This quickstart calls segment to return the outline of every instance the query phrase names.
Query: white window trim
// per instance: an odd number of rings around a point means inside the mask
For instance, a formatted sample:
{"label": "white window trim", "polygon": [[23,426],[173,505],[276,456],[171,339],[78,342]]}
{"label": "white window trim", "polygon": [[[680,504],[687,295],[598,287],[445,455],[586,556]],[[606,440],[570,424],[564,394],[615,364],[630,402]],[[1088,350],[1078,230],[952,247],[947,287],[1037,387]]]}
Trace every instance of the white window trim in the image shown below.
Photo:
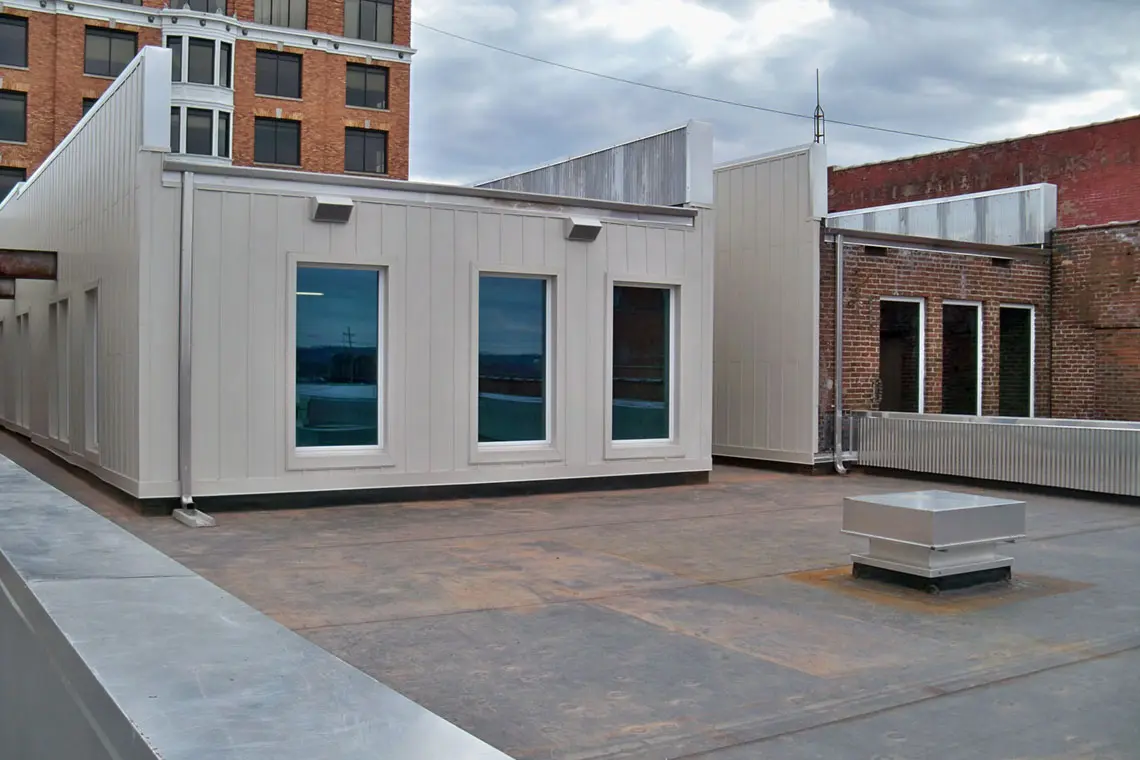
{"label": "white window trim", "polygon": [[[564,461],[561,443],[561,432],[564,428],[563,408],[560,402],[562,383],[562,364],[559,347],[565,343],[562,331],[565,324],[559,287],[562,271],[556,268],[503,265],[472,265],[471,313],[470,422],[470,450],[469,463],[531,463]],[[482,443],[478,441],[479,419],[479,287],[481,275],[545,280],[546,284],[545,411],[546,440],[540,441],[527,441],[500,443]]]}
{"label": "white window trim", "polygon": [[[984,323],[983,313],[984,309],[983,302],[966,300],[942,299],[942,306],[961,306],[974,307],[976,311],[976,360],[977,366],[976,389],[976,400],[975,411],[972,416],[982,416],[983,404],[984,374],[984,335],[983,331]],[[944,387],[945,383],[945,368],[943,368],[942,377]]]}
{"label": "white window trim", "polygon": [[[686,456],[680,433],[681,379],[679,375],[678,353],[682,345],[681,324],[683,278],[649,277],[638,275],[612,275],[607,276],[605,316],[606,320],[604,418],[604,455],[607,460],[678,458]],[[670,294],[669,379],[669,439],[627,440],[614,441],[613,436],[613,381],[614,291],[617,286],[646,287],[668,290]]]}
{"label": "white window trim", "polygon": [[[163,34],[163,47],[169,49],[168,43],[170,38],[177,37],[181,39],[181,48],[180,53],[181,63],[180,67],[181,79],[176,81],[172,80],[173,85],[187,85],[205,87],[216,87],[232,91],[234,83],[234,72],[236,52],[236,40],[230,36],[219,36],[206,30],[199,33],[194,31],[172,30]],[[188,72],[190,40],[192,38],[214,42],[213,65],[213,81],[209,83],[192,82],[187,79]],[[230,44],[229,81],[229,86],[219,84],[222,72],[220,49],[223,43]]]}
{"label": "white window trim", "polygon": [[[221,162],[228,163],[232,161],[232,151],[234,124],[234,117],[233,112],[226,109],[218,109],[200,105],[174,103],[171,107],[179,110],[179,150],[170,152],[180,155],[192,156],[195,160],[204,159],[216,159]],[[187,109],[211,111],[211,149],[212,153],[208,156],[186,153]],[[223,157],[219,153],[217,127],[220,113],[228,113],[230,121],[227,136],[228,143],[227,148],[228,155]]]}
{"label": "white window trim", "polygon": [[[288,309],[286,343],[286,397],[285,418],[287,434],[287,458],[286,469],[294,471],[392,467],[395,463],[387,448],[389,440],[387,425],[388,415],[387,372],[387,325],[389,320],[387,289],[391,269],[385,264],[363,264],[327,261],[317,257],[289,253],[288,258]],[[364,446],[311,447],[299,448],[296,443],[296,342],[297,320],[297,271],[299,267],[360,270],[378,273],[378,298],[377,307],[378,329],[377,362],[377,445]]]}
{"label": "white window trim", "polygon": [[[1030,311],[1030,356],[1029,379],[1029,418],[1034,418],[1036,414],[1036,352],[1037,348],[1036,341],[1036,305],[1028,304],[1000,303],[999,307],[998,322],[999,337],[1000,341],[1000,309],[1016,309]],[[1000,343],[999,344],[999,400],[1000,398]]]}
{"label": "white window trim", "polygon": [[919,307],[919,368],[918,391],[918,414],[925,413],[926,353],[926,299],[922,297],[896,296],[879,296],[879,302],[917,303]]}

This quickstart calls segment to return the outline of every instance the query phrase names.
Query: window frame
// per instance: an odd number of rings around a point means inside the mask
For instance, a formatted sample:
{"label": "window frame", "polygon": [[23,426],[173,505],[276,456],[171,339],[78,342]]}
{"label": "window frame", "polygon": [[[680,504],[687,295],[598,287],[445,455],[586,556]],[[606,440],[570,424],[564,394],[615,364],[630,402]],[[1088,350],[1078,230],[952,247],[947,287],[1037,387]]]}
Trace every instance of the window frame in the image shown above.
{"label": "window frame", "polygon": [[[232,41],[216,37],[197,35],[189,33],[175,33],[171,32],[163,35],[163,46],[172,51],[172,64],[171,79],[172,83],[206,87],[216,87],[233,90],[234,72],[234,45]],[[194,42],[210,42],[213,46],[212,61],[212,81],[207,83],[188,80],[190,51]],[[171,45],[171,40],[177,40],[177,51]],[[223,55],[223,49],[228,47],[227,55]]]}
{"label": "window frame", "polygon": [[85,117],[99,100],[99,97],[92,98],[84,97],[83,96],[81,104],[81,118]]}
{"label": "window frame", "polygon": [[[976,357],[977,367],[975,412],[971,414],[951,416],[982,416],[983,408],[984,387],[985,383],[984,378],[984,303],[979,301],[948,299],[943,299],[940,305],[941,309],[943,337],[941,343],[944,351],[945,342],[944,338],[945,312],[945,306],[972,307],[976,309],[976,328],[977,332],[976,349]],[[941,366],[942,390],[940,395],[944,396],[946,378],[945,367]]]}
{"label": "window frame", "polygon": [[[605,323],[604,458],[608,460],[679,458],[686,456],[681,421],[683,379],[680,375],[681,364],[677,358],[683,344],[682,340],[684,280],[680,278],[647,276],[631,274],[611,274],[607,276],[606,288]],[[613,440],[614,318],[614,295],[616,287],[641,287],[667,290],[669,294],[669,380],[669,439]]]}
{"label": "window frame", "polygon": [[11,14],[0,14],[0,25],[16,27],[22,27],[23,35],[23,52],[22,63],[0,63],[0,67],[5,68],[21,70],[28,70],[28,56],[29,26],[27,17],[9,15]]}
{"label": "window frame", "polygon": [[[880,296],[877,300],[879,304],[883,302],[906,303],[915,303],[919,304],[918,332],[919,354],[919,369],[917,411],[913,413],[921,414],[925,413],[927,370],[926,346],[927,336],[926,322],[927,318],[926,297],[896,296]],[[876,357],[878,361],[881,346],[881,342],[876,347]],[[882,369],[880,364],[875,380],[881,378]],[[878,313],[881,318],[881,306]],[[881,322],[880,324],[880,336],[881,336]],[[881,341],[881,337],[876,340]]]}
{"label": "window frame", "polygon": [[22,145],[27,143],[28,119],[28,93],[12,90],[4,89],[0,91],[0,99],[18,101],[22,103],[23,111],[23,115],[21,135],[20,139],[13,139],[8,137],[0,136],[0,143]]}
{"label": "window frame", "polygon": [[[138,33],[133,31],[86,25],[85,29],[84,44],[84,58],[83,75],[88,76],[114,80],[121,74],[139,52],[138,41]],[[134,50],[130,59],[124,64],[123,69],[114,74],[94,73],[87,70],[87,49],[92,36],[105,37],[112,43],[117,39],[123,39],[132,38],[134,45]],[[107,64],[111,65],[111,46],[109,46]]]}
{"label": "window frame", "polygon": [[0,201],[2,201],[10,194],[12,193],[21,182],[26,182],[27,178],[27,168],[25,167],[0,166],[0,176],[7,176],[8,172],[14,173],[18,172],[22,173],[22,178],[16,181],[8,192],[9,193],[0,194]]}
{"label": "window frame", "polygon": [[[254,130],[253,165],[276,167],[288,167],[295,168],[301,166],[303,161],[302,146],[302,121],[298,120],[285,119],[281,119],[270,117],[254,117]],[[257,125],[260,121],[295,124],[297,125],[297,152],[298,160],[297,164],[290,164],[275,162],[264,162],[256,160],[257,148]]]}
{"label": "window frame", "polygon": [[[254,0],[253,19],[255,23],[282,29],[295,29],[304,30],[308,29],[307,23],[308,13],[308,0],[304,0],[304,10],[303,17],[299,26],[294,23],[279,24],[273,22],[273,6],[282,1],[286,6],[286,12],[289,22],[293,22],[291,11],[291,0]],[[269,21],[259,19],[258,6],[264,3],[268,5],[268,11]]]}
{"label": "window frame", "polygon": [[[193,156],[200,158],[229,160],[232,155],[233,129],[233,113],[225,109],[203,107],[195,105],[178,104],[171,106],[171,118],[174,119],[174,112],[178,112],[178,138],[177,143],[172,142],[170,152],[174,154]],[[211,154],[186,153],[187,111],[194,110],[207,111],[211,113]],[[229,124],[227,132],[226,153],[221,152],[221,144],[218,133],[218,126],[223,114],[229,117]]]}
{"label": "window frame", "polygon": [[[562,445],[562,432],[565,428],[565,409],[561,401],[561,390],[564,386],[565,366],[560,347],[565,345],[565,316],[560,289],[564,271],[553,267],[472,264],[471,276],[470,331],[470,370],[468,376],[470,413],[469,464],[506,463],[547,463],[565,461]],[[482,443],[478,441],[479,421],[479,301],[480,279],[482,275],[500,277],[543,280],[546,284],[545,344],[545,441],[528,441],[493,443]]]}
{"label": "window frame", "polygon": [[[385,177],[390,176],[390,134],[389,130],[367,129],[356,127],[344,127],[344,173],[353,174]],[[383,172],[376,172],[365,169],[351,169],[347,166],[348,162],[348,140],[350,133],[358,133],[363,137],[366,146],[369,135],[382,134],[384,138],[384,156],[385,160]]]}
{"label": "window frame", "polygon": [[[315,256],[292,252],[287,254],[288,311],[285,328],[286,360],[286,384],[285,415],[287,435],[287,470],[296,471],[391,467],[397,464],[389,452],[390,437],[389,432],[388,353],[390,342],[386,333],[390,318],[388,285],[391,274],[391,266],[384,263],[359,264],[324,260]],[[377,336],[377,444],[364,446],[313,447],[298,448],[296,440],[296,353],[298,268],[341,269],[374,272],[378,274]]]}
{"label": "window frame", "polygon": [[[356,22],[356,34],[349,34],[349,18],[348,5],[350,0],[343,0],[343,16],[344,20],[343,37],[350,39],[357,39],[380,44],[393,45],[395,41],[395,0],[351,0],[357,4]],[[374,39],[360,36],[361,24],[361,9],[366,2],[374,4],[378,6],[385,5],[390,7],[391,26],[389,30],[388,40]]]}
{"label": "window frame", "polygon": [[[1029,334],[1030,350],[1029,382],[1029,412],[1028,419],[1036,418],[1036,381],[1037,361],[1036,308],[1035,304],[999,303],[998,310],[998,333],[1000,342],[1001,318],[1001,310],[1005,309],[1018,310],[1024,310],[1029,312],[1030,330]],[[999,391],[999,405],[1000,403],[1000,344],[999,344],[998,367]]]}
{"label": "window frame", "polygon": [[[345,104],[347,108],[361,109],[379,112],[390,112],[391,68],[385,65],[375,64],[364,64],[352,62],[346,62],[345,89]],[[378,71],[384,71],[384,88],[383,107],[356,104],[349,102],[349,91],[348,79],[349,73],[354,70],[360,70],[365,75],[365,86],[364,91],[367,96],[369,75]]]}
{"label": "window frame", "polygon": [[[304,90],[304,58],[303,54],[267,49],[256,49],[255,54],[255,73],[254,92],[255,96],[298,101],[303,98]],[[258,89],[258,79],[257,75],[258,65],[263,56],[275,60],[275,84],[279,84],[281,79],[279,63],[283,58],[296,59],[298,64],[297,95],[283,95],[278,92],[274,93],[263,92]]]}

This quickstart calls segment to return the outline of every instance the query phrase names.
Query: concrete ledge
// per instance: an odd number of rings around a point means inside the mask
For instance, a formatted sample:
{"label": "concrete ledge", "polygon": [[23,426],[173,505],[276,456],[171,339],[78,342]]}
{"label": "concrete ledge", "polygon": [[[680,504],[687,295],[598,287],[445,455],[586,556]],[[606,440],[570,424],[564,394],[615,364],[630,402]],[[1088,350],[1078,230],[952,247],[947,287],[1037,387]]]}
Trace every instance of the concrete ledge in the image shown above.
{"label": "concrete ledge", "polygon": [[273,621],[100,516],[0,456],[0,654],[5,674],[0,680],[0,745],[14,757],[55,757],[132,760],[215,758],[219,760],[397,759],[510,760],[506,756]]}

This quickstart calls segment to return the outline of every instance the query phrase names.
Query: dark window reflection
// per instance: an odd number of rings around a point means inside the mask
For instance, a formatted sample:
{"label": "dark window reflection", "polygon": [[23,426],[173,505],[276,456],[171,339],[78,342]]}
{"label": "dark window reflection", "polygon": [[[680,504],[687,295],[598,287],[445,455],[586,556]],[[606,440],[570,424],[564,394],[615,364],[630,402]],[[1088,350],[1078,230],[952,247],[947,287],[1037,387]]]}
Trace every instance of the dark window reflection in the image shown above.
{"label": "dark window reflection", "polygon": [[486,275],[481,275],[479,286],[479,360],[478,438],[479,442],[535,442],[547,440],[546,421],[546,331],[547,283],[544,279]]}
{"label": "dark window reflection", "polygon": [[1004,308],[1000,309],[999,378],[999,415],[1004,416],[1029,417],[1032,410],[1032,358],[1033,354],[1032,337],[1032,310],[1024,308]]}
{"label": "dark window reflection", "polygon": [[979,377],[978,350],[980,337],[978,331],[978,307],[965,305],[943,305],[943,318],[942,413],[947,414],[972,415],[980,414],[978,403]]}
{"label": "dark window reflection", "polygon": [[378,445],[378,383],[379,273],[375,271],[312,267],[304,266],[297,270],[296,321],[296,440],[298,447],[365,446]]}
{"label": "dark window reflection", "polygon": [[614,288],[613,339],[612,436],[614,440],[661,440],[670,438],[670,297],[669,289],[648,287],[618,286]]}

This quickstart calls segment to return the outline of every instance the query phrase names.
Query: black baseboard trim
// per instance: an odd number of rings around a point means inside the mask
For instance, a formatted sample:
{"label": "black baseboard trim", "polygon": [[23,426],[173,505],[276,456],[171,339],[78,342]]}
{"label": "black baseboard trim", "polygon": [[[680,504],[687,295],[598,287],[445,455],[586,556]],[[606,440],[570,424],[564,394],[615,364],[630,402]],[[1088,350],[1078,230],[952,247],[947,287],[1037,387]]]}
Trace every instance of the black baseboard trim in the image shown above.
{"label": "black baseboard trim", "polygon": [[739,467],[751,469],[764,470],[806,475],[819,474],[825,470],[816,471],[818,466],[777,461],[718,455],[713,455],[714,464]]}

